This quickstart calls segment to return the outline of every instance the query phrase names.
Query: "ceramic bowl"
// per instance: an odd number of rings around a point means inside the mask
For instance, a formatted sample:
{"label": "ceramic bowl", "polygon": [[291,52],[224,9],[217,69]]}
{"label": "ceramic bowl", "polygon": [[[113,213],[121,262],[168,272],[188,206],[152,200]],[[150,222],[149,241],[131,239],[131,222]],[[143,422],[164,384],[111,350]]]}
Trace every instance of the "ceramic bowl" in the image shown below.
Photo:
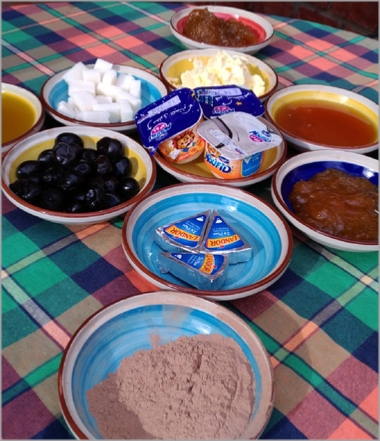
{"label": "ceramic bowl", "polygon": [[[274,34],[273,27],[269,21],[257,14],[236,8],[224,6],[214,6],[208,5],[207,10],[218,17],[226,20],[231,18],[239,21],[243,24],[250,27],[257,37],[257,43],[252,45],[240,47],[223,47],[229,49],[238,51],[249,54],[253,54],[267,46],[270,42]],[[186,24],[187,19],[190,13],[195,9],[203,9],[207,6],[182,9],[175,13],[170,20],[170,29],[173,35],[188,49],[198,49],[222,47],[196,41],[183,35],[183,30]]]}
{"label": "ceramic bowl", "polygon": [[[23,87],[7,83],[1,83],[2,93],[2,154],[5,154],[16,143],[28,136],[38,132],[43,126],[45,115],[45,111],[40,100],[37,95]],[[7,129],[12,127],[12,131]],[[17,124],[13,123],[17,120]]]}
{"label": "ceramic bowl", "polygon": [[[185,292],[216,300],[230,300],[245,297],[260,292],[268,287],[281,277],[289,264],[292,252],[292,236],[288,224],[276,210],[263,200],[239,188],[203,183],[182,183],[154,191],[135,205],[125,218],[122,230],[122,244],[126,257],[132,266],[146,279],[161,289],[168,289]],[[154,241],[155,229],[184,218],[206,211],[207,210],[217,210],[235,231],[243,237],[253,250],[253,259],[232,266],[222,287],[217,291],[196,289],[169,273],[161,273],[158,267],[158,255],[162,250]]]}
{"label": "ceramic bowl", "polygon": [[347,240],[325,233],[310,226],[296,216],[289,200],[289,196],[296,182],[309,179],[317,173],[325,170],[328,168],[335,168],[346,172],[356,176],[364,177],[370,180],[373,184],[378,185],[378,175],[379,165],[378,160],[369,157],[365,155],[343,151],[331,150],[316,151],[301,153],[287,160],[275,173],[272,179],[271,190],[273,200],[276,206],[286,219],[291,224],[306,236],[316,242],[326,247],[344,251],[357,252],[370,252],[374,251],[378,252],[378,241],[374,242],[364,242]]}
{"label": "ceramic bowl", "polygon": [[257,118],[265,123],[272,130],[283,139],[279,146],[268,150],[264,152],[263,163],[264,164],[261,170],[248,177],[237,179],[219,179],[214,176],[203,160],[203,155],[199,157],[195,160],[185,164],[180,164],[170,163],[158,152],[153,156],[157,164],[163,169],[181,182],[199,182],[211,183],[219,185],[226,185],[243,188],[262,181],[272,176],[277,168],[285,161],[287,150],[286,142],[275,126],[262,117]]}
{"label": "ceramic bowl", "polygon": [[[358,153],[368,153],[378,149],[378,118],[379,108],[377,104],[361,95],[341,88],[316,84],[304,84],[287,86],[274,92],[265,103],[265,115],[282,133],[289,145],[302,152],[318,150],[329,150],[338,149]],[[317,109],[325,113],[330,106],[337,106],[341,115],[351,114],[363,120],[373,133],[364,143],[345,144],[341,142],[342,137],[347,131],[350,126],[355,127],[355,122],[348,122],[345,118],[338,120],[336,116],[329,116],[327,121],[321,120],[321,127],[319,127]],[[278,122],[278,115],[281,107],[290,104],[296,107],[304,105],[308,107],[308,114],[298,115],[294,112],[295,123],[292,128],[283,127],[284,122]],[[363,134],[365,127],[361,128],[357,127],[355,132]],[[316,110],[311,111],[309,106],[314,103]],[[325,139],[319,137],[327,132],[329,136]],[[332,136],[341,135],[337,140],[333,140]],[[350,135],[349,140],[354,139]]]}
{"label": "ceramic bowl", "polygon": [[[198,58],[202,60],[206,60],[218,53],[220,49],[215,48],[209,49],[185,50],[167,57],[161,64],[159,70],[161,79],[169,91],[181,87],[181,75],[185,72],[194,68],[193,59]],[[222,49],[232,57],[238,57],[246,59],[249,64],[252,75],[257,74],[261,76],[265,83],[265,93],[257,95],[263,103],[276,89],[278,82],[278,78],[276,73],[268,64],[257,58],[247,54],[244,54],[235,50],[229,50]]]}
{"label": "ceramic bowl", "polygon": [[[79,224],[91,224],[106,221],[124,214],[141,198],[152,190],[156,179],[156,166],[154,161],[140,144],[123,134],[110,130],[92,127],[80,126],[65,126],[41,131],[19,142],[5,155],[2,166],[2,187],[6,197],[17,207],[30,214],[49,221],[68,225]],[[36,159],[41,151],[52,148],[56,137],[61,133],[67,132],[78,134],[84,141],[85,147],[94,148],[97,140],[107,136],[118,140],[123,144],[126,156],[130,158],[132,166],[131,176],[139,182],[140,192],[129,200],[111,208],[93,212],[81,213],[67,213],[43,209],[29,203],[14,194],[9,187],[10,183],[16,181],[16,167],[25,160]]]}
{"label": "ceramic bowl", "polygon": [[[134,119],[126,122],[112,123],[105,124],[103,123],[87,122],[71,118],[57,111],[59,101],[68,101],[68,86],[65,80],[62,79],[63,75],[70,69],[66,69],[54,75],[47,80],[42,87],[41,92],[41,100],[48,113],[56,120],[62,124],[67,125],[83,125],[108,129],[121,132],[128,133],[132,132],[136,130],[136,125]],[[167,89],[159,78],[145,70],[129,66],[113,64],[113,68],[119,73],[127,73],[131,75],[136,79],[141,80],[141,91],[142,107],[143,107],[159,99],[167,94]],[[87,65],[90,69],[94,64]]]}
{"label": "ceramic bowl", "polygon": [[225,337],[232,338],[239,344],[252,367],[255,383],[254,387],[255,401],[250,421],[240,439],[256,439],[262,433],[272,413],[274,397],[274,376],[267,352],[259,338],[243,320],[223,306],[213,302],[180,292],[159,291],[140,295],[119,301],[101,309],[86,320],[73,335],[65,349],[59,369],[58,378],[59,403],[64,418],[76,439],[102,439],[94,418],[89,411],[86,392],[118,369],[121,360],[140,350],[152,350],[152,335],[159,335],[159,345],[168,343],[182,336],[190,337],[200,334],[219,334]]}

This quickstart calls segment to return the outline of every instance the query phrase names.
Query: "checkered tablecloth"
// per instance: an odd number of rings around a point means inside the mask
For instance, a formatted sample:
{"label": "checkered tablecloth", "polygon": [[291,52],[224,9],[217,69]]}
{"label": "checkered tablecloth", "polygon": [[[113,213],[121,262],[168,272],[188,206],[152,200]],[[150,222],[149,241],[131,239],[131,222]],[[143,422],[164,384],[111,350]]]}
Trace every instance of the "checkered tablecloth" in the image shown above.
{"label": "checkered tablecloth", "polygon": [[[275,409],[262,437],[268,439],[378,439],[378,253],[361,254],[336,251],[322,247],[294,230],[294,248],[291,263],[283,277],[267,290],[254,296],[226,303],[227,307],[244,319],[261,338],[269,354],[274,370],[276,386]],[[2,211],[2,439],[61,439],[72,438],[59,409],[57,386],[57,372],[63,351],[71,336],[84,320],[102,307],[124,297],[157,290],[134,271],[125,258],[121,245],[122,218],[92,226],[66,226],[46,222],[23,212],[3,198]],[[170,33],[168,24],[173,12],[187,5],[176,3],[112,2],[34,3],[9,6],[2,2],[2,81],[24,86],[38,94],[47,78],[79,61],[89,63],[100,57],[114,63],[143,67],[157,74],[159,65],[167,56],[185,49]],[[310,22],[267,15],[275,30],[273,42],[255,55],[275,68],[281,85],[315,82],[346,88],[378,102],[378,42],[352,33]],[[247,189],[269,201],[270,180]],[[176,180],[161,170],[158,185],[168,185]],[[47,116],[46,126],[54,124]]]}

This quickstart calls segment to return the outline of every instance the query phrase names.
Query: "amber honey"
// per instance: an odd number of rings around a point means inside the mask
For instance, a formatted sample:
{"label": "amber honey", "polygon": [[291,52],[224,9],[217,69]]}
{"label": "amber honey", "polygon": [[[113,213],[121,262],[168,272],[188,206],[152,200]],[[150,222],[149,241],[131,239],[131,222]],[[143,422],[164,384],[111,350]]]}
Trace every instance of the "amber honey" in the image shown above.
{"label": "amber honey", "polygon": [[333,102],[326,100],[307,99],[302,98],[290,101],[278,106],[274,113],[274,121],[285,131],[296,137],[315,143],[340,147],[355,147],[362,146],[376,142],[378,138],[378,131],[376,125],[370,117],[350,106],[337,102]]}
{"label": "amber honey", "polygon": [[32,104],[25,98],[14,93],[6,91],[2,91],[2,142],[3,144],[13,140],[19,137],[28,131],[33,125],[36,119],[36,111]]}

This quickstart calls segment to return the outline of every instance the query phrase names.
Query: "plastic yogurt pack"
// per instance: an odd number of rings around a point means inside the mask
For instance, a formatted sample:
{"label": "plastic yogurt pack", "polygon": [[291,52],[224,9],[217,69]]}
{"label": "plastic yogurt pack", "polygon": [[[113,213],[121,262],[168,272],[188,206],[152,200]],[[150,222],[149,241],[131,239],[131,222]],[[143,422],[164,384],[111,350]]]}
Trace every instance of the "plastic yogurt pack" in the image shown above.
{"label": "plastic yogurt pack", "polygon": [[211,171],[217,178],[226,179],[235,179],[249,176],[260,170],[264,151],[277,146],[281,143],[281,137],[269,129],[266,125],[253,115],[243,112],[233,112],[216,117],[203,122],[198,126],[198,134],[207,142],[205,150],[205,162]]}
{"label": "plastic yogurt pack", "polygon": [[135,116],[135,121],[143,144],[152,156],[158,150],[168,162],[175,163],[185,163],[191,161],[204,153],[205,141],[199,137],[196,129],[203,120],[202,110],[191,89],[187,88],[181,88],[172,92],[160,99],[138,111]]}

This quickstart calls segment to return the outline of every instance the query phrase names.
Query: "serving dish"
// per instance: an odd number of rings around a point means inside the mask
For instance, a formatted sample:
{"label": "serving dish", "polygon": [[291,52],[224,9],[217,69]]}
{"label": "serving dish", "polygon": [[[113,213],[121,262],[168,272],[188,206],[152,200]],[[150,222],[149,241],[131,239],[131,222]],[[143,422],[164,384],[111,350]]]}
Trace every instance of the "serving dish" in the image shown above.
{"label": "serving dish", "polygon": [[[68,86],[63,77],[70,69],[66,69],[49,78],[42,87],[40,96],[43,104],[49,114],[60,123],[66,125],[83,125],[107,129],[126,133],[130,133],[136,131],[136,125],[134,119],[129,121],[113,123],[104,123],[88,122],[72,118],[63,114],[57,110],[59,102],[68,100]],[[114,64],[113,68],[119,74],[129,74],[141,81],[141,98],[143,107],[157,100],[167,94],[167,89],[159,78],[145,70],[130,66]],[[85,66],[89,68],[94,67],[94,64],[89,64]]]}
{"label": "serving dish", "polygon": [[45,111],[40,100],[36,94],[23,87],[8,83],[1,82],[2,96],[2,144],[1,148],[3,156],[16,143],[26,137],[40,131],[43,125],[45,117]]}
{"label": "serving dish", "polygon": [[[122,244],[126,257],[132,266],[146,279],[160,288],[186,292],[215,300],[231,300],[255,294],[267,288],[281,277],[290,262],[292,251],[292,236],[288,224],[276,210],[264,201],[241,189],[228,186],[221,187],[217,185],[205,183],[181,183],[155,191],[135,205],[125,218],[122,230]],[[163,274],[158,267],[158,253],[163,250],[154,242],[155,229],[192,215],[206,211],[215,209],[238,232],[253,249],[253,259],[232,266],[223,285],[218,291],[196,289],[169,273]]]}
{"label": "serving dish", "polygon": [[345,151],[331,150],[321,150],[301,153],[289,159],[282,164],[272,177],[271,190],[272,197],[276,207],[284,216],[286,220],[306,236],[316,242],[326,247],[342,251],[357,252],[378,252],[378,241],[357,241],[345,239],[329,234],[323,232],[307,224],[303,221],[294,213],[292,205],[289,200],[289,196],[296,182],[309,179],[316,174],[330,168],[341,170],[355,176],[364,177],[372,182],[373,184],[378,185],[378,175],[379,165],[378,160],[365,155]]}
{"label": "serving dish", "polygon": [[234,339],[240,346],[251,364],[255,380],[254,390],[255,403],[249,424],[241,436],[241,440],[258,438],[267,424],[273,409],[274,393],[273,371],[265,348],[259,338],[243,320],[223,306],[182,292],[157,291],[124,299],[103,308],[88,318],[76,331],[66,347],[59,367],[58,380],[59,403],[65,420],[74,435],[78,439],[102,439],[94,417],[90,414],[85,393],[117,369],[122,359],[131,355],[140,350],[152,349],[152,335],[159,335],[159,344],[168,343],[183,335],[189,337],[199,334],[217,334]]}
{"label": "serving dish", "polygon": [[[181,75],[190,70],[194,69],[194,59],[198,59],[206,62],[212,57],[217,55],[221,50],[217,48],[210,48],[208,49],[203,49],[185,50],[169,56],[162,62],[159,69],[160,77],[169,91],[181,87]],[[223,49],[222,51],[232,57],[238,57],[243,59],[248,63],[250,72],[253,75],[257,74],[262,78],[265,84],[265,92],[257,95],[259,99],[263,102],[276,90],[278,83],[278,77],[276,73],[268,64],[257,58],[247,54],[244,54],[235,50]]]}
{"label": "serving dish", "polygon": [[[329,150],[338,149],[363,154],[372,152],[378,149],[378,117],[379,109],[378,105],[369,99],[357,93],[341,88],[318,84],[303,84],[301,85],[291,85],[275,91],[264,104],[266,118],[278,128],[291,146],[302,152],[318,150]],[[283,106],[290,106],[286,112],[294,120],[294,124],[281,115]]]}
{"label": "serving dish", "polygon": [[212,183],[218,185],[226,185],[243,188],[262,181],[272,176],[277,168],[285,161],[287,152],[286,142],[281,134],[275,126],[263,118],[259,117],[257,118],[263,122],[272,130],[282,138],[280,145],[264,152],[263,161],[263,167],[257,172],[248,177],[237,179],[219,179],[215,177],[204,162],[203,155],[192,161],[184,164],[170,163],[157,151],[154,157],[157,164],[164,170],[180,181],[185,183],[198,182]]}
{"label": "serving dish", "polygon": [[270,22],[263,17],[259,15],[242,9],[218,5],[207,5],[207,6],[187,8],[179,11],[174,14],[170,21],[170,29],[173,35],[188,49],[196,49],[213,48],[217,47],[221,48],[224,46],[217,46],[199,42],[188,37],[183,34],[183,30],[186,24],[187,19],[190,13],[195,9],[202,9],[206,7],[210,12],[218,17],[226,20],[231,18],[239,21],[243,24],[251,28],[257,38],[257,43],[248,46],[236,47],[223,47],[229,49],[238,51],[252,55],[267,46],[270,42],[274,34],[273,27]]}
{"label": "serving dish", "polygon": [[[121,133],[101,128],[84,126],[65,126],[41,131],[24,139],[18,143],[5,155],[2,166],[2,188],[5,195],[14,205],[27,213],[48,221],[70,225],[99,223],[124,214],[141,198],[152,190],[156,179],[156,164],[152,158],[141,145],[127,136]],[[104,137],[108,137],[119,140],[124,148],[124,155],[129,157],[132,167],[131,176],[139,182],[140,191],[134,197],[111,208],[91,212],[77,213],[60,212],[41,208],[27,202],[16,195],[10,188],[10,184],[16,180],[16,170],[19,164],[30,159],[36,159],[43,150],[52,148],[57,135],[68,132],[76,134],[85,141],[85,147],[95,149],[97,140]]]}

